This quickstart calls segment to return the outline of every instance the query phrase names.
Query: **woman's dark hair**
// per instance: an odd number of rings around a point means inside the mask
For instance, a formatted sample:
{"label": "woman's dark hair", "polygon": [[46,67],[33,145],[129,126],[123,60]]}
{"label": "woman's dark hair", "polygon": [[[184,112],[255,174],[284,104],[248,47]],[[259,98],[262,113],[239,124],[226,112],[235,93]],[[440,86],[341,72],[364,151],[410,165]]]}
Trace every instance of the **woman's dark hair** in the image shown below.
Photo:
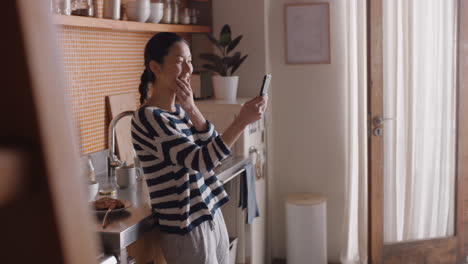
{"label": "woman's dark hair", "polygon": [[140,100],[140,104],[143,104],[147,97],[148,89],[148,83],[152,83],[155,81],[156,77],[149,67],[149,64],[152,60],[160,64],[163,64],[164,58],[169,52],[170,47],[175,43],[180,41],[184,42],[188,44],[187,41],[180,36],[174,33],[168,32],[162,32],[154,35],[148,42],[145,47],[144,54],[144,64],[145,68],[141,77],[141,81],[139,86]]}

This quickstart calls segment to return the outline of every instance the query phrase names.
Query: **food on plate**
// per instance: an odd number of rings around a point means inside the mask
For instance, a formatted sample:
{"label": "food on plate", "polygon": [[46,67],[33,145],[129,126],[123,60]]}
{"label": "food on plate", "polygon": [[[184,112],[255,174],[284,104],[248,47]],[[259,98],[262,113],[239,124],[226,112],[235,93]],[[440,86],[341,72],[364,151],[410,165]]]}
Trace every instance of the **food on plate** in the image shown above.
{"label": "food on plate", "polygon": [[108,210],[111,206],[115,204],[114,210],[116,209],[120,209],[125,207],[124,203],[120,200],[107,197],[104,197],[97,200],[93,203],[96,210],[100,211],[103,210]]}

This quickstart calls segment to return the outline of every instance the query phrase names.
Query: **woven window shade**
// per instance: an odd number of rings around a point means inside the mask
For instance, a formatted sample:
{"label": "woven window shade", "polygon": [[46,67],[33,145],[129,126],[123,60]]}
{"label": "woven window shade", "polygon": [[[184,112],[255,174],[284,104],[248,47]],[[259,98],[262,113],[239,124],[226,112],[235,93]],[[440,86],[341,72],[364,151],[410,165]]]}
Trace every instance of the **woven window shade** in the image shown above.
{"label": "woven window shade", "polygon": [[67,92],[71,100],[73,117],[78,127],[81,150],[82,155],[104,150],[107,146],[107,127],[109,122],[106,110],[105,96],[127,92],[135,92],[136,104],[138,96],[138,88],[143,67],[143,52],[147,41],[152,37],[154,33],[124,32],[63,26],[58,30],[59,44],[62,50],[67,82]]}

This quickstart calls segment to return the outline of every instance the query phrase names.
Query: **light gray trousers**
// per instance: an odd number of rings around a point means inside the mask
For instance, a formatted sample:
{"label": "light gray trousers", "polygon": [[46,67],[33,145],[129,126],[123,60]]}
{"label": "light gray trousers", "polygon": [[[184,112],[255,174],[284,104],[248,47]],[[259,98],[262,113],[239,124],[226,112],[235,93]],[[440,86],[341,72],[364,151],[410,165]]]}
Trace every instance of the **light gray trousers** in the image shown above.
{"label": "light gray trousers", "polygon": [[221,209],[217,209],[215,213],[213,221],[206,221],[202,223],[187,234],[183,236],[174,234],[161,233],[161,245],[167,264],[229,264],[229,240],[227,231]]}

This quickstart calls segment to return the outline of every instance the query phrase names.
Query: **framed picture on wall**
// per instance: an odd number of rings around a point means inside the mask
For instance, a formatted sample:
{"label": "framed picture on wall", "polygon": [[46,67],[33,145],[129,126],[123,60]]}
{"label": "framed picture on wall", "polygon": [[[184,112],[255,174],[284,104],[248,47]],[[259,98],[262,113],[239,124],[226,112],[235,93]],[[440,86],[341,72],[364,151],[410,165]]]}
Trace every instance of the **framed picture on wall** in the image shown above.
{"label": "framed picture on wall", "polygon": [[330,12],[329,3],[293,3],[291,4],[285,4],[284,9],[285,33],[285,59],[287,64],[331,64],[330,31]]}

